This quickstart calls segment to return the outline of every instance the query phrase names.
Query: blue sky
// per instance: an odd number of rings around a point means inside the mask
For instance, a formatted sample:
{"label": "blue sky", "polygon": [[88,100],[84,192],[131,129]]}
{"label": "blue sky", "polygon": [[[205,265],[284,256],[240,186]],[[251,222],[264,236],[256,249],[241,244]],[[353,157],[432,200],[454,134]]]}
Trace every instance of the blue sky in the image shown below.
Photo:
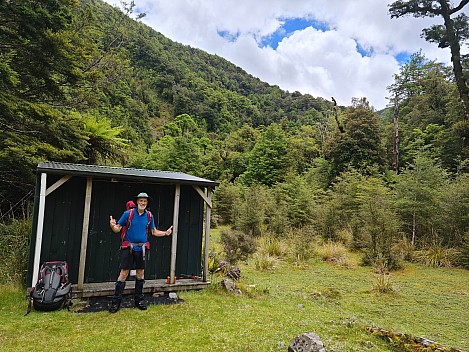
{"label": "blue sky", "polygon": [[[422,29],[443,22],[438,18],[417,19],[412,17],[390,19],[386,0],[356,0],[352,1],[336,0],[206,0],[202,1],[186,0],[134,0],[138,9],[146,13],[142,21],[167,37],[177,42],[194,47],[225,58],[261,80],[291,92],[297,91],[328,99],[333,95],[340,105],[349,105],[353,97],[366,97],[377,110],[388,104],[386,87],[393,83],[393,75],[399,72],[400,65],[406,63],[412,54],[420,51],[429,59],[450,64],[449,50],[438,48],[435,44],[426,42],[420,36]],[[120,0],[104,0],[119,7]],[[463,52],[467,52],[467,46],[463,46]]]}
{"label": "blue sky", "polygon": [[282,26],[276,31],[270,35],[263,38],[259,45],[261,47],[269,46],[274,49],[277,49],[279,43],[285,38],[287,38],[293,34],[294,32],[303,30],[309,27],[311,27],[321,31],[325,31],[330,29],[327,23],[317,21],[305,18],[294,18],[290,19],[280,19],[281,22],[283,22]]}
{"label": "blue sky", "polygon": [[[309,19],[307,18],[287,18],[283,19],[281,18],[280,20],[282,24],[276,31],[269,35],[262,38],[258,45],[260,48],[269,47],[275,50],[280,42],[285,38],[287,38],[297,31],[302,31],[309,27],[310,27],[323,32],[331,30],[331,28],[327,23]],[[218,34],[224,39],[230,42],[235,42],[239,38],[241,34],[240,32],[232,33],[225,31],[218,31]],[[393,56],[401,66],[409,62],[410,57],[413,53],[405,52],[400,52]],[[371,57],[373,54],[373,50],[366,50],[357,42],[357,52],[363,57]]]}

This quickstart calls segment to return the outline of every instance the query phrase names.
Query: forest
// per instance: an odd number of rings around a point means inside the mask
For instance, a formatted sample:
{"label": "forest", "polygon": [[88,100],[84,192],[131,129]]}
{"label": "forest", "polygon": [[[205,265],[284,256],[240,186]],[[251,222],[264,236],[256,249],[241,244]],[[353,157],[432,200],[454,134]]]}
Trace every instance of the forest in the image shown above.
{"label": "forest", "polygon": [[215,192],[212,226],[228,226],[225,243],[243,253],[245,243],[262,237],[289,238],[294,232],[299,257],[304,246],[313,236],[363,253],[363,264],[383,265],[390,270],[398,269],[404,259],[436,266],[457,266],[469,268],[469,137],[468,98],[469,57],[460,54],[460,47],[469,44],[469,19],[461,10],[467,1],[452,9],[435,13],[435,8],[425,9],[428,4],[442,1],[396,1],[389,6],[391,17],[410,15],[417,17],[442,15],[446,26],[437,26],[424,30],[425,39],[451,49],[453,65],[449,66],[427,59],[421,52],[415,52],[394,77],[394,83],[389,86],[389,107],[377,112],[365,97],[350,97],[350,106],[337,106],[334,100],[284,90],[263,82],[222,58],[170,40],[131,16],[135,3],[125,4],[119,10],[98,0],[67,0],[13,1],[3,0],[0,5],[0,236],[4,243],[19,243],[18,264],[25,258],[29,235],[37,165],[42,160],[178,171],[221,182]]}

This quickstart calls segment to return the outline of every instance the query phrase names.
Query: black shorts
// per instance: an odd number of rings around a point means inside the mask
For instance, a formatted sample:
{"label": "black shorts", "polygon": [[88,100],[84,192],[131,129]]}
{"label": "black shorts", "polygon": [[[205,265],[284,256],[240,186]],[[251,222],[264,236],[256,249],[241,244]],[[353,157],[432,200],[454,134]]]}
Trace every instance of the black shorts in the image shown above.
{"label": "black shorts", "polygon": [[134,251],[129,248],[122,249],[121,247],[120,260],[120,269],[128,270],[135,269],[145,269],[145,261],[143,257],[143,251]]}

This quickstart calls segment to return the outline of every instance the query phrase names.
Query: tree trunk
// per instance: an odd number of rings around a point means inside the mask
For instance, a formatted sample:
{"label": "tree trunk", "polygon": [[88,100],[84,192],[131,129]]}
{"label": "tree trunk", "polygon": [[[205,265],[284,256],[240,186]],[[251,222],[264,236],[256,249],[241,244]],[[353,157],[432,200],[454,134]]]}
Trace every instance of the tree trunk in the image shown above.
{"label": "tree trunk", "polygon": [[337,103],[333,96],[332,98],[332,102],[333,100],[334,105],[333,107],[335,120],[337,124],[338,128],[341,133],[344,133],[344,129],[342,125],[341,125],[338,117],[337,104]]}
{"label": "tree trunk", "polygon": [[460,96],[463,113],[463,117],[464,121],[469,121],[469,88],[466,83],[466,80],[463,74],[463,70],[461,62],[460,45],[455,33],[454,24],[453,20],[450,17],[451,14],[448,2],[445,0],[438,0],[441,6],[441,14],[444,19],[445,26],[451,53],[451,60],[453,64],[453,72],[455,76],[455,79],[458,90]]}

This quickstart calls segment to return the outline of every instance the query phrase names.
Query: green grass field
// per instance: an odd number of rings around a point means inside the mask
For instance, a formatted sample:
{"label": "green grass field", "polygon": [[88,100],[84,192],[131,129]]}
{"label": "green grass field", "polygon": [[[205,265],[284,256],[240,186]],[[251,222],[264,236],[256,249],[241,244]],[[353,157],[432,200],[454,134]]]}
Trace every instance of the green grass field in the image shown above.
{"label": "green grass field", "polygon": [[256,271],[253,265],[241,265],[242,274],[241,285],[247,292],[241,296],[234,296],[219,289],[216,283],[221,279],[216,277],[212,286],[204,290],[178,293],[184,302],[173,305],[153,305],[146,311],[123,309],[112,315],[107,312],[79,314],[65,310],[46,313],[33,311],[25,317],[27,303],[24,290],[10,287],[0,287],[0,351],[47,351],[59,349],[65,351],[286,351],[289,343],[296,336],[305,332],[315,332],[321,337],[328,351],[396,351],[385,340],[370,334],[363,327],[370,325],[427,338],[448,346],[469,349],[469,271],[457,269],[430,268],[408,263],[403,271],[390,274],[395,293],[377,294],[373,289],[375,277],[370,268],[357,266],[347,269],[314,260],[301,270],[283,262],[272,271]]}

